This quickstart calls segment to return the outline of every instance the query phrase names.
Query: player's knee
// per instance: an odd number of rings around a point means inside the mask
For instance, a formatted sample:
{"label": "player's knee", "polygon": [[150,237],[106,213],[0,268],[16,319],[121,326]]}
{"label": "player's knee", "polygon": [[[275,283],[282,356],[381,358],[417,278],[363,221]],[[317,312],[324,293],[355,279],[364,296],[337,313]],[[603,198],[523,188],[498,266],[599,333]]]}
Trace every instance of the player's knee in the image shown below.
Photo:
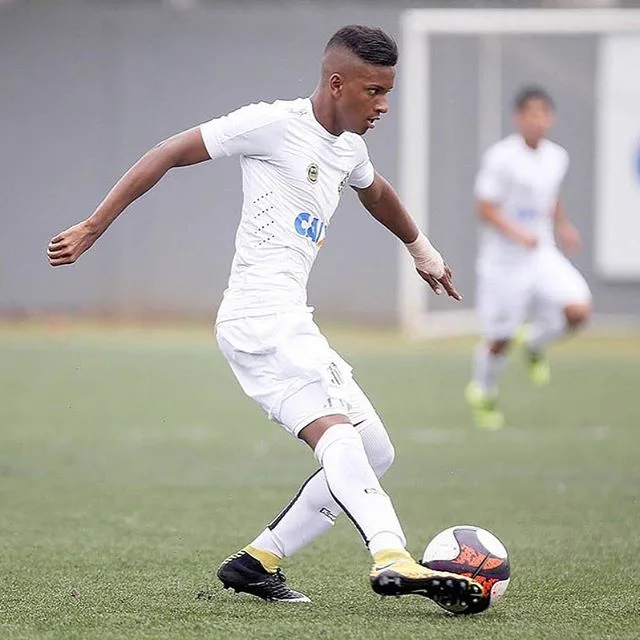
{"label": "player's knee", "polygon": [[336,423],[326,428],[315,444],[314,449],[314,454],[319,463],[324,466],[325,462],[325,457],[329,451],[342,458],[343,454],[348,455],[359,449],[362,452],[363,443],[360,436],[351,424],[345,423]]}
{"label": "player's knee", "polygon": [[[346,425],[350,427],[349,421],[347,417],[340,414],[332,414],[334,415],[324,416],[315,420],[299,431],[298,437],[308,444],[314,452],[320,441],[327,432],[337,426],[341,426]],[[341,431],[334,431],[334,435],[339,432],[344,434],[348,431],[345,430]],[[330,437],[327,441],[333,440]]]}
{"label": "player's knee", "polygon": [[505,353],[509,348],[511,340],[509,339],[492,340],[488,346],[489,352],[493,355],[499,355]]}
{"label": "player's knee", "polygon": [[395,457],[395,449],[380,418],[376,414],[375,418],[370,418],[358,424],[357,428],[360,434],[369,462],[377,477],[381,477],[390,468],[394,461]]}
{"label": "player's knee", "polygon": [[395,458],[395,449],[390,441],[382,446],[378,447],[368,455],[371,466],[377,477],[382,477],[387,470],[392,466]]}
{"label": "player's knee", "polygon": [[577,329],[587,323],[591,314],[591,303],[582,303],[569,305],[565,309],[565,315],[568,325],[571,330]]}

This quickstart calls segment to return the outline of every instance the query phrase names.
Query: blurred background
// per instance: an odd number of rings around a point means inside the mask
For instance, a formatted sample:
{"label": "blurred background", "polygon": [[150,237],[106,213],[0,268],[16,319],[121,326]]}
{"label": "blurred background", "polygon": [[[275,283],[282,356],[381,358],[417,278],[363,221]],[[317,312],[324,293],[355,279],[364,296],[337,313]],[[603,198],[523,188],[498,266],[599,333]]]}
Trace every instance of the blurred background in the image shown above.
{"label": "blurred background", "polygon": [[[0,316],[13,318],[73,314],[121,317],[213,319],[228,275],[241,203],[240,168],[235,158],[171,173],[153,191],[136,203],[76,266],[54,271],[47,266],[45,251],[50,236],[87,216],[125,169],[158,140],[249,102],[310,95],[317,79],[319,55],[329,35],[344,23],[361,22],[378,25],[400,38],[400,14],[405,7],[607,8],[640,6],[640,2],[604,0],[521,2],[296,1],[98,0],[82,2],[4,0],[0,2],[0,140],[1,220],[5,242],[0,253]],[[613,241],[613,255],[617,255],[616,239],[627,242],[638,211],[634,200],[623,207],[597,204],[604,176],[598,175],[600,147],[597,142],[602,92],[599,52],[606,35],[500,36],[499,131],[482,131],[477,108],[482,82],[477,59],[482,37],[438,35],[432,39],[430,110],[430,233],[452,264],[465,299],[462,308],[472,308],[476,233],[471,191],[481,147],[510,131],[512,94],[525,83],[539,83],[548,88],[558,104],[558,123],[552,137],[568,148],[573,163],[564,188],[568,211],[584,236],[584,250],[575,260],[592,286],[598,315],[633,321],[640,316],[640,260],[629,246],[631,270],[608,269],[599,255],[597,229]],[[338,212],[312,277],[309,299],[323,319],[340,323],[394,326],[398,320],[398,243],[370,219],[349,193]],[[389,114],[367,140],[375,166],[393,182],[399,184],[399,94],[403,82],[420,82],[402,75],[402,63]],[[611,171],[632,172],[633,186],[640,193],[640,179],[633,156],[606,161]],[[640,126],[623,134],[640,140]],[[437,300],[434,309],[450,307],[450,302]]]}

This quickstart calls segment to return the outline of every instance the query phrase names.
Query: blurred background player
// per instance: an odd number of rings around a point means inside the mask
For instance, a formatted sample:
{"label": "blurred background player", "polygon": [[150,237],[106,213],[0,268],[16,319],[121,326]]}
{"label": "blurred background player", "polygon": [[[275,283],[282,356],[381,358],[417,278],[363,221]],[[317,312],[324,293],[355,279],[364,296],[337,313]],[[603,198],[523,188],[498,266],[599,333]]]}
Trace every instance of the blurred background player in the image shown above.
{"label": "blurred background player", "polygon": [[451,280],[451,272],[403,206],[391,185],[375,172],[362,137],[388,109],[387,95],[393,86],[398,55],[396,42],[381,30],[357,25],[341,28],[327,43],[322,60],[320,81],[311,97],[250,105],[172,137],[148,152],[126,173],[89,218],[53,238],[47,251],[52,266],[72,263],[97,240],[126,208],[154,185],[172,168],[229,156],[241,156],[244,200],[229,283],[217,316],[217,342],[244,391],[258,403],[268,416],[311,447],[321,468],[306,480],[291,502],[252,543],[223,562],[217,573],[224,586],[269,600],[307,603],[310,599],[285,585],[279,563],[330,528],[343,510],[355,525],[375,560],[369,577],[374,591],[383,595],[418,594],[465,608],[481,595],[481,586],[470,578],[430,570],[417,563],[405,549],[405,537],[393,506],[378,479],[392,463],[394,451],[383,423],[351,374],[351,369],[330,346],[313,321],[306,290],[309,274],[346,184],[354,188],[365,208],[405,244],[421,277],[437,292],[461,299]]}
{"label": "blurred background player", "polygon": [[[549,343],[584,324],[591,312],[591,294],[585,279],[556,246],[555,237],[565,252],[574,253],[580,246],[579,234],[567,218],[559,194],[569,163],[567,150],[546,138],[554,120],[554,104],[549,94],[541,87],[526,87],[516,96],[514,106],[517,132],[496,143],[486,151],[476,178],[475,195],[482,228],[477,266],[477,303],[481,321],[482,341],[475,350],[472,379],[466,389],[466,398],[472,409],[476,425],[487,430],[503,427],[504,417],[497,407],[498,391],[497,382],[504,365],[506,352],[515,336],[523,344],[529,377],[534,384],[543,385],[549,383],[550,373],[545,351]],[[523,327],[530,312],[533,320],[531,325]]]}

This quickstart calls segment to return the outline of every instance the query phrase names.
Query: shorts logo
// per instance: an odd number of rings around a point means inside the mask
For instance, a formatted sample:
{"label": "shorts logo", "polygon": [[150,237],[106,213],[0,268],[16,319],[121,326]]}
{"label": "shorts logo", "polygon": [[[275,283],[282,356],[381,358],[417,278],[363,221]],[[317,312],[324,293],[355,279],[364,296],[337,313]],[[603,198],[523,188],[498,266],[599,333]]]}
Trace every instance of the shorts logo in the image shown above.
{"label": "shorts logo", "polygon": [[317,184],[319,170],[318,165],[312,162],[307,169],[307,178],[311,184]]}
{"label": "shorts logo", "polygon": [[344,384],[344,379],[341,372],[336,364],[332,362],[328,367],[329,380],[336,386],[340,386]]}
{"label": "shorts logo", "polygon": [[306,212],[301,212],[296,218],[294,224],[295,230],[297,234],[310,240],[317,246],[320,247],[324,244],[324,240],[326,233],[326,224],[316,217],[312,217],[310,213]]}

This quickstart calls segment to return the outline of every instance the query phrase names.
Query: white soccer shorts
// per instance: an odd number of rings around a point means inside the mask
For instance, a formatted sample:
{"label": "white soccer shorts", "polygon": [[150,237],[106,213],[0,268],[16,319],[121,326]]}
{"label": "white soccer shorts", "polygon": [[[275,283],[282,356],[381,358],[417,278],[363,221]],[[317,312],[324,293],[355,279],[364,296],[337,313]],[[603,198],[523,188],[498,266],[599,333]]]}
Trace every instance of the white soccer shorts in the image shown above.
{"label": "white soccer shorts", "polygon": [[295,437],[306,426],[320,417],[337,414],[345,414],[354,424],[368,417],[376,416],[375,410],[352,376],[352,368],[331,348],[308,312],[301,311],[223,321],[216,326],[216,335],[219,346],[245,393],[257,402],[270,419],[280,424]]}
{"label": "white soccer shorts", "polygon": [[538,250],[534,260],[525,264],[507,265],[487,262],[479,265],[477,285],[477,304],[483,336],[489,340],[499,340],[511,338],[527,319],[528,315],[536,310],[546,314],[551,307],[560,311],[570,304],[590,303],[591,293],[585,279],[575,266],[554,246]]}

